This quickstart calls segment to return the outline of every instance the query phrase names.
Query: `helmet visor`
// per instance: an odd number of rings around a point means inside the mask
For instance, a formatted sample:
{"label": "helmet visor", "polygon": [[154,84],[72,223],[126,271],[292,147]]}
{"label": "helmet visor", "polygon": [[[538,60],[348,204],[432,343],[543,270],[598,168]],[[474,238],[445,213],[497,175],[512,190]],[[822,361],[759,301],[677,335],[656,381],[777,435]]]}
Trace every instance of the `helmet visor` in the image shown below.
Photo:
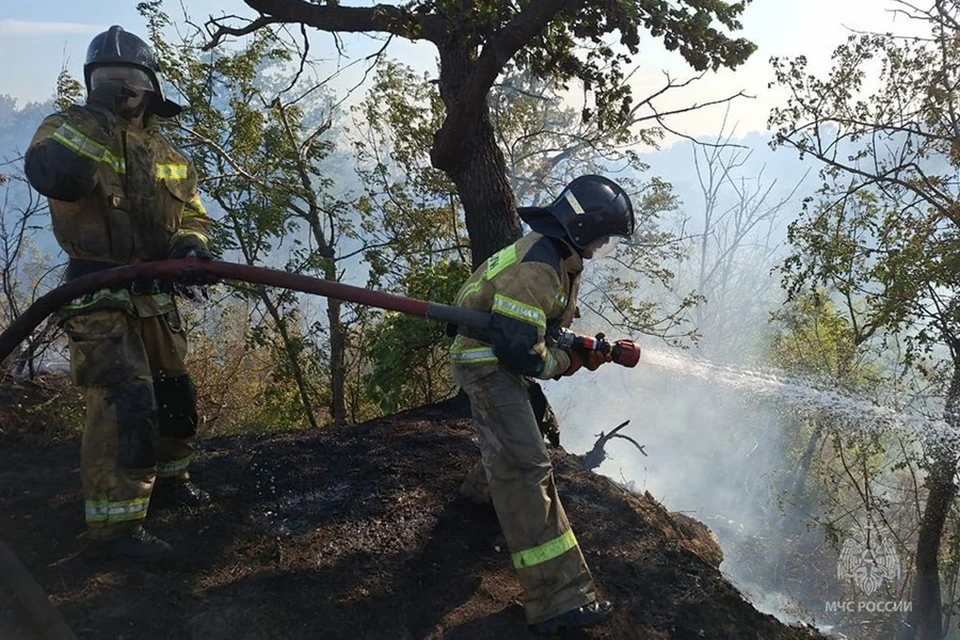
{"label": "helmet visor", "polygon": [[594,241],[588,245],[584,252],[584,256],[591,259],[600,259],[613,254],[620,241],[621,236],[604,236]]}
{"label": "helmet visor", "polygon": [[96,89],[98,85],[108,82],[120,82],[134,90],[152,92],[158,91],[150,77],[144,70],[129,66],[102,66],[93,70],[90,76],[90,90]]}

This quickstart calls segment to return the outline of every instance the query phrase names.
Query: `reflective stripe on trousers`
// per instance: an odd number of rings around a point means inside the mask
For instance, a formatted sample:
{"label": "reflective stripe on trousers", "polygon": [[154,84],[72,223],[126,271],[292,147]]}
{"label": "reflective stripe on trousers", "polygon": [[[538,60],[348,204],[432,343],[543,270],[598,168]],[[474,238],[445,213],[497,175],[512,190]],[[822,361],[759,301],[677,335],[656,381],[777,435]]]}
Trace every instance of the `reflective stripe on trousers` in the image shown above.
{"label": "reflective stripe on trousers", "polygon": [[185,470],[187,469],[191,461],[191,457],[187,457],[181,459],[162,462],[158,462],[157,467],[157,477],[163,478],[166,477],[175,477],[179,475]]}
{"label": "reflective stripe on trousers", "polygon": [[85,500],[85,516],[86,522],[111,523],[126,522],[146,518],[150,498],[137,498],[130,500],[118,501],[96,500]]}
{"label": "reflective stripe on trousers", "polygon": [[512,556],[514,567],[520,569],[538,565],[558,557],[576,547],[577,543],[573,530],[568,530],[556,538],[535,547],[513,553]]}

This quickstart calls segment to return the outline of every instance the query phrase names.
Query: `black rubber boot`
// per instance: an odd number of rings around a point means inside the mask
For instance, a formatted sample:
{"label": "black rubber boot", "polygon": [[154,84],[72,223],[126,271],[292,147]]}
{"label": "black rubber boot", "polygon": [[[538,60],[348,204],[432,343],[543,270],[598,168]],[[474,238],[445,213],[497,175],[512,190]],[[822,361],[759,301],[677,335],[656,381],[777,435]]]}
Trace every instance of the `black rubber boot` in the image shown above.
{"label": "black rubber boot", "polygon": [[173,504],[183,506],[195,507],[212,501],[209,493],[198,487],[191,480],[168,480],[164,479],[157,481],[152,498],[152,502],[156,502],[160,506]]}
{"label": "black rubber boot", "polygon": [[94,541],[91,548],[91,553],[100,558],[118,559],[144,561],[152,561],[161,559],[167,556],[172,552],[172,548],[167,542],[145,530],[142,526],[137,526],[125,535],[111,539]]}
{"label": "black rubber boot", "polygon": [[530,631],[539,635],[554,635],[565,630],[591,627],[601,624],[606,621],[613,615],[614,607],[610,601],[596,601],[579,608],[564,613],[556,617],[528,626]]}

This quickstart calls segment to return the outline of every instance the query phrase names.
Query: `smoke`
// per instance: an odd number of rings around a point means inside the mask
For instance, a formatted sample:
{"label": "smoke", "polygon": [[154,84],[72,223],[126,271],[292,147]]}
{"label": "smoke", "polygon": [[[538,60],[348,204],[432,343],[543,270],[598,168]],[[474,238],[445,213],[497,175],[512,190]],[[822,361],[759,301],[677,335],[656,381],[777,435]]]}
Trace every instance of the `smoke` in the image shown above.
{"label": "smoke", "polygon": [[[780,308],[785,298],[774,269],[784,253],[782,230],[797,210],[774,193],[773,206],[755,205],[764,223],[757,234],[738,237],[745,250],[716,243],[736,235],[718,231],[708,242],[692,243],[688,261],[716,265],[725,280],[709,282],[714,295],[703,311],[690,314],[704,334],[699,346],[686,351],[671,349],[652,339],[640,339],[644,354],[635,370],[610,365],[544,386],[561,422],[563,447],[580,454],[591,449],[598,435],[630,419],[624,432],[644,446],[648,458],[625,440],[613,440],[607,445],[608,458],[597,471],[637,491],[648,491],[670,511],[682,512],[705,523],[716,535],[725,554],[721,570],[757,608],[788,623],[807,622],[830,634],[852,621],[841,612],[826,610],[826,601],[842,601],[854,588],[838,576],[839,545],[848,528],[861,524],[862,513],[848,514],[824,526],[840,501],[858,504],[849,485],[830,486],[831,479],[818,476],[816,459],[830,443],[829,434],[870,446],[895,438],[904,443],[935,434],[942,444],[960,449],[960,437],[943,422],[881,406],[868,399],[848,397],[835,388],[757,365],[765,360],[771,340],[770,313]],[[899,616],[888,613],[876,617],[850,637],[882,637]],[[679,275],[674,292],[697,288],[696,278],[706,271],[681,265],[666,265]],[[703,228],[695,192],[683,195],[689,230]],[[586,317],[572,328],[585,334],[602,330],[611,337],[621,337],[600,319]],[[872,500],[904,502],[896,487],[876,486]],[[744,211],[729,200],[733,193],[719,193],[713,211]],[[883,452],[872,460],[890,470],[892,455]],[[900,541],[909,549],[908,526]],[[884,594],[899,598],[896,584]],[[781,166],[775,175],[792,175]],[[712,253],[705,257],[697,252],[702,248]],[[757,170],[744,164],[744,173]]]}
{"label": "smoke", "polygon": [[[650,364],[649,352],[638,368],[630,370],[608,364],[593,374],[564,379],[546,389],[561,419],[563,445],[569,451],[584,452],[592,447],[597,435],[628,419],[632,423],[623,431],[645,446],[646,458],[628,442],[614,439],[607,447],[609,456],[598,471],[638,492],[648,491],[671,511],[681,511],[707,524],[717,536],[726,558],[720,568],[760,610],[773,614],[786,622],[813,621],[804,615],[805,604],[821,593],[811,587],[801,594],[787,590],[780,594],[756,582],[775,583],[756,578],[783,558],[769,557],[778,547],[768,534],[772,526],[794,516],[778,502],[778,492],[786,477],[782,415],[776,405],[712,378],[704,379],[681,367],[661,368]],[[822,535],[813,533],[812,545],[823,544]],[[835,556],[825,549],[825,561],[835,563]],[[701,365],[691,360],[690,369]]]}

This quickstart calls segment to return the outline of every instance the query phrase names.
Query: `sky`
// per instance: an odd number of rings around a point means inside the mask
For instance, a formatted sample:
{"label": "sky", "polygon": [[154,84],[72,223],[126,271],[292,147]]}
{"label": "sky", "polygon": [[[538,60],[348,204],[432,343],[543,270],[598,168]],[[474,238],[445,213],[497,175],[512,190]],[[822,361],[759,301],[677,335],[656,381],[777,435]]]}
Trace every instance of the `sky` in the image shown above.
{"label": "sky", "polygon": [[[758,50],[746,64],[735,71],[711,73],[687,89],[675,92],[672,99],[659,103],[659,110],[715,99],[742,91],[755,98],[737,100],[732,106],[727,120],[738,136],[765,130],[768,111],[784,98],[766,87],[771,79],[769,57],[806,55],[813,70],[827,70],[831,51],[851,33],[850,29],[905,32],[911,25],[890,11],[894,3],[882,0],[753,0],[744,13],[742,35],[758,45]],[[52,95],[58,73],[64,66],[79,78],[87,44],[92,36],[114,23],[142,35],[145,28],[132,0],[4,0],[0,15],[0,92],[12,95],[22,103],[45,100]],[[665,71],[678,81],[692,75],[678,54],[668,52],[651,39],[645,43],[640,57],[641,71],[634,77],[638,97],[662,85]],[[718,134],[726,109],[715,108],[670,121],[673,127],[689,135],[705,136]],[[184,0],[193,22],[202,23],[209,15],[253,15],[241,0]],[[435,69],[435,52],[430,44],[399,41],[391,45],[390,56],[425,70]],[[336,56],[331,37],[318,32],[312,36],[311,49],[320,57],[334,61]],[[355,56],[370,52],[375,43],[363,35],[347,39],[348,53]],[[168,2],[170,14],[179,15],[179,5]],[[341,4],[357,6],[373,3],[353,0]],[[341,81],[344,88],[352,81],[348,74]]]}

